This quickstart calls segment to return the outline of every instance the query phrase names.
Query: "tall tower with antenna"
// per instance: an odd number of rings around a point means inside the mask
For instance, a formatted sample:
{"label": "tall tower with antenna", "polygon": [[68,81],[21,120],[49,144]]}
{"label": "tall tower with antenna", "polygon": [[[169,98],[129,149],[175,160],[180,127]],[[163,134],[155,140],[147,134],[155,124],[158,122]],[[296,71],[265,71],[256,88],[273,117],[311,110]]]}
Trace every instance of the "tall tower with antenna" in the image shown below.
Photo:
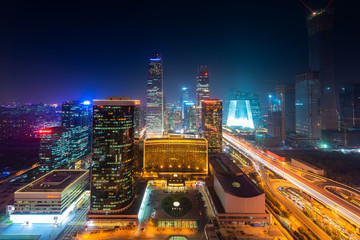
{"label": "tall tower with antenna", "polygon": [[309,47],[309,70],[312,71],[319,72],[319,77],[321,97],[320,99],[321,121],[321,130],[337,130],[338,128],[337,109],[336,111],[335,90],[333,64],[333,31],[334,9],[329,8],[333,0],[329,1],[324,9],[317,11],[312,10],[303,0],[299,0],[311,13],[307,18],[307,23]]}
{"label": "tall tower with antenna", "polygon": [[333,71],[333,32],[334,10],[326,8],[310,14],[307,19],[308,36],[309,44],[309,69],[312,71],[319,71],[319,77],[321,96],[321,130],[338,130],[338,124],[335,97],[334,72]]}

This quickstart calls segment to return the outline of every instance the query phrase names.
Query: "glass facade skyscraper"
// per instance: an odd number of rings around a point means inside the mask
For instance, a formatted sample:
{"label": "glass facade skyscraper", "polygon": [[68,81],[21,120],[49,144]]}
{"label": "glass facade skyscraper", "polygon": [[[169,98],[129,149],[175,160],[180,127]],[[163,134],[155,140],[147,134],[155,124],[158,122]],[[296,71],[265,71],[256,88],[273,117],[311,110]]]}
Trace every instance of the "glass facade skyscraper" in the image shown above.
{"label": "glass facade skyscraper", "polygon": [[86,155],[86,154],[90,149],[90,141],[89,137],[91,136],[89,133],[91,118],[90,120],[91,114],[89,109],[90,105],[85,102],[76,101],[67,101],[62,104],[62,125],[66,130],[71,132],[71,159],[78,159]]}
{"label": "glass facade skyscraper", "polygon": [[295,96],[296,114],[296,133],[299,138],[304,138],[310,140],[321,140],[321,121],[320,98],[320,85],[318,77],[318,72],[306,72],[296,76]]}
{"label": "glass facade skyscraper", "polygon": [[202,108],[202,126],[204,126],[204,130],[203,133],[204,137],[208,140],[209,147],[208,148],[210,153],[218,153],[222,151],[222,100],[212,99],[207,100],[203,100],[201,104]]}
{"label": "glass facade skyscraper", "polygon": [[162,58],[161,53],[157,52],[150,55],[147,78],[147,94],[146,117],[146,137],[158,137],[163,135],[164,127],[163,111],[164,111],[163,85],[163,73]]}
{"label": "glass facade skyscraper", "polygon": [[347,130],[352,131],[357,130],[355,131],[360,131],[360,82],[347,82],[340,90],[340,114],[341,128],[346,127]]}
{"label": "glass facade skyscraper", "polygon": [[335,98],[334,73],[333,70],[333,35],[334,9],[328,9],[315,12],[308,16],[307,22],[309,45],[309,67],[310,71],[319,71],[319,80],[321,91],[321,124],[322,130],[338,130],[338,125]]}
{"label": "glass facade skyscraper", "polygon": [[91,186],[91,197],[90,214],[115,214],[124,211],[132,202],[134,198],[134,186],[133,182],[134,162],[134,154],[135,108],[141,102],[125,98],[111,97],[106,100],[93,100],[93,136],[92,151]]}
{"label": "glass facade skyscraper", "polygon": [[39,159],[39,169],[41,173],[46,173],[54,169],[61,169],[70,168],[71,152],[71,132],[62,127],[51,127],[53,128],[39,129],[37,133],[37,137],[40,138]]}
{"label": "glass facade skyscraper", "polygon": [[209,99],[210,95],[209,82],[209,76],[208,67],[206,66],[199,66],[197,72],[196,96],[197,120],[197,127],[200,132],[202,127],[201,124],[202,123],[201,116],[201,106],[202,100],[204,100]]}

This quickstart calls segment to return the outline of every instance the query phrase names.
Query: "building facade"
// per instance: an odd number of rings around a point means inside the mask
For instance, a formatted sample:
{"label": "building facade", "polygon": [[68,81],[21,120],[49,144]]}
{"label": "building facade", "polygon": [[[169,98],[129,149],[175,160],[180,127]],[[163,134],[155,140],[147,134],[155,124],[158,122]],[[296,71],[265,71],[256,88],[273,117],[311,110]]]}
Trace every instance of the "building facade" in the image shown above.
{"label": "building facade", "polygon": [[318,77],[318,72],[306,72],[296,76],[295,98],[296,110],[296,133],[298,137],[314,141],[321,139],[321,96],[320,83]]}
{"label": "building facade", "polygon": [[197,118],[197,127],[200,132],[201,127],[202,129],[201,122],[202,124],[201,115],[201,106],[202,100],[205,100],[210,98],[209,78],[208,66],[199,66],[197,72],[196,94],[196,98]]}
{"label": "building facade", "polygon": [[203,133],[204,137],[208,140],[209,146],[209,153],[218,153],[222,151],[222,100],[212,99],[208,100],[203,100],[201,104],[202,108],[202,119]]}
{"label": "building facade", "polygon": [[341,129],[345,128],[350,131],[360,130],[360,82],[347,82],[340,90],[340,115]]}
{"label": "building facade", "polygon": [[89,170],[53,170],[40,178],[28,184],[14,193],[15,211],[10,215],[10,219],[15,223],[61,223],[74,208],[76,203],[89,185]]}
{"label": "building facade", "polygon": [[71,167],[71,132],[62,127],[51,127],[53,128],[39,129],[36,137],[40,138],[39,159],[39,170],[44,173],[46,173],[54,169],[65,169]]}
{"label": "building facade", "polygon": [[[243,127],[248,128],[249,126],[253,126],[253,128],[262,128],[263,126],[263,118],[262,109],[261,111],[258,95],[252,93],[248,93],[237,90],[233,89],[229,90],[227,99],[225,103],[224,110],[224,124],[230,126],[232,125],[231,121],[228,116],[232,114],[231,110],[231,105],[235,103],[237,101],[249,101],[250,111],[247,115],[249,119],[249,117],[250,113],[251,114],[252,122],[253,123],[249,124],[246,122],[241,121],[233,127]],[[240,115],[240,111],[239,113],[235,113],[235,115]]]}
{"label": "building facade", "polygon": [[312,71],[318,71],[319,73],[318,79],[320,84],[321,104],[321,126],[322,130],[337,130],[338,126],[335,96],[334,76],[333,67],[333,31],[334,9],[328,9],[324,10],[320,10],[309,15],[307,19],[308,36],[309,46],[309,69]]}
{"label": "building facade", "polygon": [[162,58],[161,53],[157,52],[150,55],[148,70],[147,79],[147,94],[146,117],[146,137],[157,137],[162,136],[164,128],[163,112],[164,110],[163,84],[163,71]]}
{"label": "building facade", "polygon": [[184,116],[183,121],[183,129],[185,133],[195,133],[197,132],[196,121],[196,107],[194,102],[190,101],[185,101],[183,104],[183,112]]}
{"label": "building facade", "polygon": [[151,171],[167,173],[171,174],[176,173],[202,173],[206,174],[208,171],[208,143],[206,139],[202,138],[186,138],[180,135],[171,135],[167,138],[163,138],[145,139],[144,144],[144,169],[147,171]]}
{"label": "building facade", "polygon": [[90,103],[86,102],[74,101],[67,101],[62,104],[62,127],[71,132],[71,158],[74,160],[79,159],[85,156],[89,152],[90,148],[90,141],[91,133],[90,135],[91,123],[91,113],[89,108]]}
{"label": "building facade", "polygon": [[132,202],[134,198],[134,181],[133,177],[134,167],[134,139],[135,117],[135,106],[141,103],[138,101],[120,97],[110,97],[106,100],[93,100],[93,135],[92,152],[91,185],[91,197],[90,214],[115,214],[124,211]]}

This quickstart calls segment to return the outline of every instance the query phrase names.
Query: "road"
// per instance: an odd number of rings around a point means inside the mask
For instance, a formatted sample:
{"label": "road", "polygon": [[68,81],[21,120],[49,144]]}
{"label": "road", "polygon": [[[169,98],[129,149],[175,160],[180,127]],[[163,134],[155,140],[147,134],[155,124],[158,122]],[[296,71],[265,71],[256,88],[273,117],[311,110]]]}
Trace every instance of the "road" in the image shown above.
{"label": "road", "polygon": [[[314,233],[319,239],[324,240],[331,240],[331,238],[320,228],[312,221],[301,211],[291,202],[276,190],[278,186],[278,185],[273,186],[269,181],[269,180],[266,174],[262,165],[258,164],[262,175],[265,182],[266,186],[276,198],[280,200],[280,202],[286,206],[297,219],[301,221],[303,225],[304,225]],[[286,182],[284,181],[280,181],[280,185],[282,186],[286,184]],[[279,182],[276,183],[279,184]]]}
{"label": "road", "polygon": [[[293,202],[292,202],[281,194],[276,190],[279,186],[287,186],[287,184],[282,181],[274,181],[269,185],[271,185],[271,189],[273,189],[272,193],[275,194],[276,198],[280,200],[282,204],[284,204],[291,212],[294,216],[298,219],[309,229],[317,236],[322,240],[329,240],[333,239],[331,238],[318,226],[303,213],[299,208],[295,206]],[[291,183],[290,186],[294,186]]]}
{"label": "road", "polygon": [[83,202],[82,206],[78,209],[74,209],[75,216],[68,222],[64,228],[60,233],[56,239],[56,240],[60,240],[73,239],[73,236],[77,234],[77,231],[81,229],[85,223],[88,211],[89,211],[90,198],[88,197],[86,201]]}
{"label": "road", "polygon": [[262,164],[286,179],[305,192],[321,201],[322,203],[335,210],[342,215],[355,224],[355,225],[360,226],[360,209],[330,193],[323,188],[318,186],[312,182],[296,174],[292,171],[285,168],[281,162],[276,161],[271,158],[265,153],[259,149],[253,146],[245,141],[239,139],[232,136],[228,133],[224,132],[223,135],[224,140],[229,143],[235,148],[249,157],[261,164]]}

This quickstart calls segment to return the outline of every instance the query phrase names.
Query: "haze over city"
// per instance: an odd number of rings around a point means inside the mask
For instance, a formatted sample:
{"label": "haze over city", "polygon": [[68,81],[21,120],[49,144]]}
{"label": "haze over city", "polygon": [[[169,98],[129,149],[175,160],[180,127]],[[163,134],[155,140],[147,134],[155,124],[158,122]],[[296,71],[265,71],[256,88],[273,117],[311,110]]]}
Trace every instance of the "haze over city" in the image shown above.
{"label": "haze over city", "polygon": [[[10,1],[1,3],[0,16],[0,30],[2,34],[0,41],[1,57],[0,77],[2,81],[0,102],[4,104],[8,102],[58,103],[68,99],[89,99],[106,97],[108,95],[124,95],[130,93],[131,97],[145,100],[147,59],[149,52],[161,51],[164,59],[164,94],[168,102],[177,101],[180,97],[178,89],[184,86],[189,87],[191,94],[195,94],[196,69],[198,65],[206,65],[210,67],[211,82],[210,87],[215,97],[224,99],[228,89],[233,88],[253,92],[266,92],[276,84],[271,81],[294,82],[294,76],[307,68],[308,62],[306,16],[311,12],[299,1],[260,1],[161,1],[154,3],[147,1],[68,1],[56,3],[45,1]],[[334,27],[334,67],[335,79],[340,82],[359,79],[359,75],[356,70],[360,53],[357,14],[356,3],[349,4],[343,1],[334,1],[332,7],[336,8]],[[314,10],[326,6],[327,0],[304,1]],[[265,96],[260,94],[260,98],[264,101]]]}

